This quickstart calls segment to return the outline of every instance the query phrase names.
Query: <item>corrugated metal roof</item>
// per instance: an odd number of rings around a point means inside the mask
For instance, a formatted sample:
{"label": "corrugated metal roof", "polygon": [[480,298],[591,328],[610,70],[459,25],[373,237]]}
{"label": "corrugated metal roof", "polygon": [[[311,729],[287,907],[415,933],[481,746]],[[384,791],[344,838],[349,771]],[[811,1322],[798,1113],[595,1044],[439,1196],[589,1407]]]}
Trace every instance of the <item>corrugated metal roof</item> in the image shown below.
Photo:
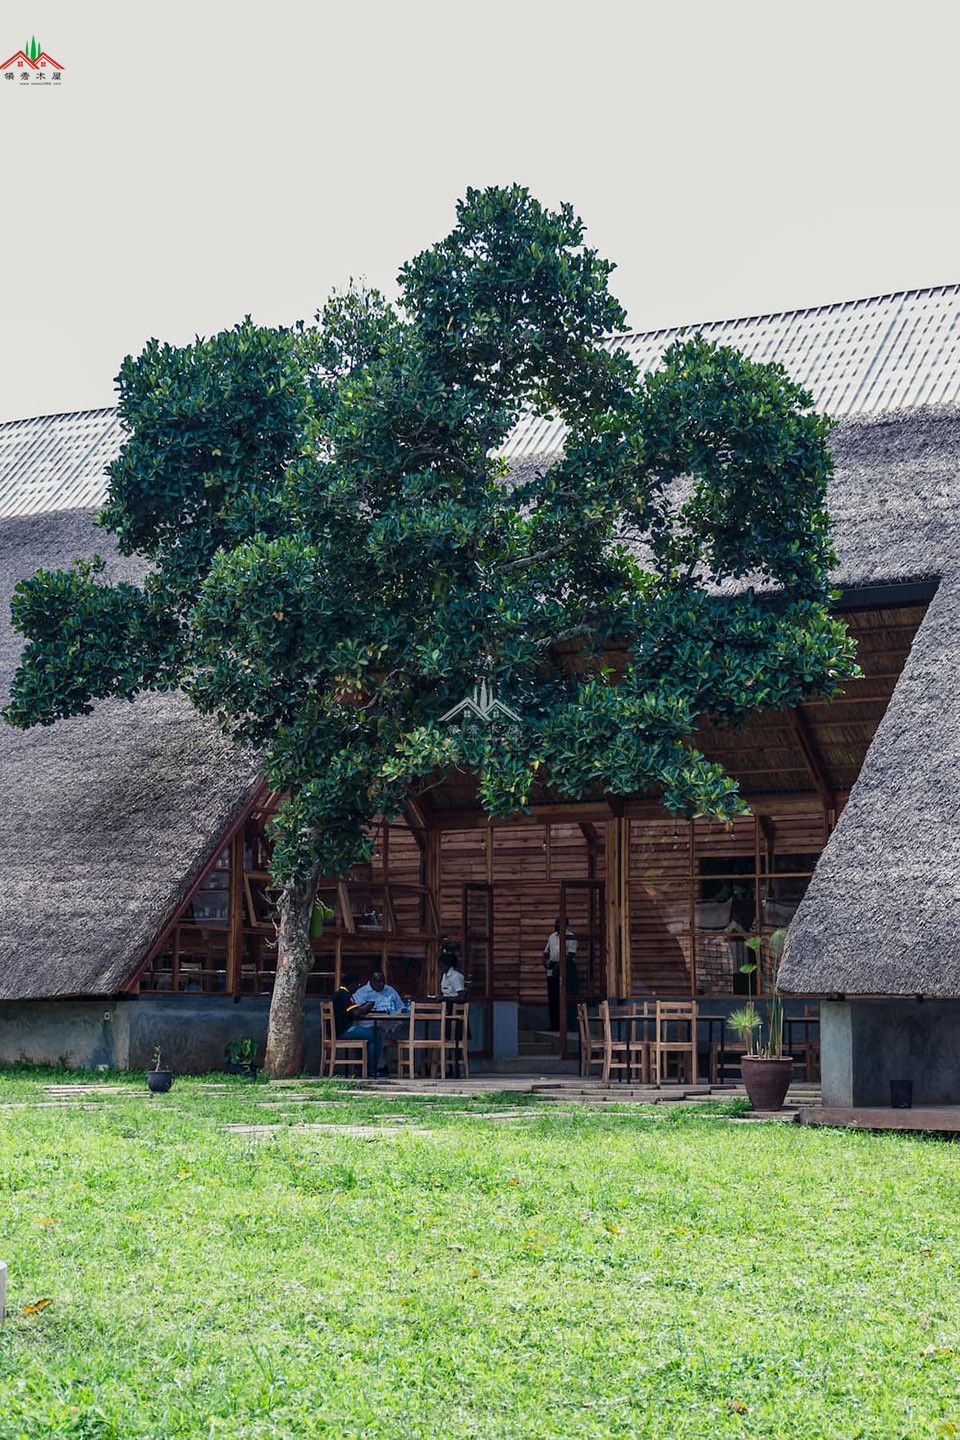
{"label": "corrugated metal roof", "polygon": [[[655,368],[669,344],[683,334],[701,333],[710,340],[735,347],[757,361],[779,361],[796,381],[811,391],[817,408],[837,417],[907,410],[960,401],[960,285],[949,285],[833,304],[813,308],[612,337],[609,346],[626,351],[643,373]],[[510,460],[558,450],[565,434],[561,423],[528,418],[518,425],[503,450]]]}
{"label": "corrugated metal roof", "polygon": [[[669,344],[681,334],[703,333],[709,339],[739,348],[756,360],[781,362],[793,378],[810,390],[818,407],[834,416],[866,415],[960,402],[960,285],[949,285],[785,312],[611,337],[609,346],[625,350],[642,372],[655,367]],[[104,468],[120,449],[121,433],[115,409],[100,409],[0,423],[0,517],[99,506],[107,493]],[[508,460],[558,450],[564,434],[561,422],[530,418],[520,423],[503,449]]]}
{"label": "corrugated metal roof", "polygon": [[106,495],[105,465],[117,454],[120,444],[120,426],[116,411],[110,408],[34,418],[0,424],[0,518],[60,510],[98,507]]}

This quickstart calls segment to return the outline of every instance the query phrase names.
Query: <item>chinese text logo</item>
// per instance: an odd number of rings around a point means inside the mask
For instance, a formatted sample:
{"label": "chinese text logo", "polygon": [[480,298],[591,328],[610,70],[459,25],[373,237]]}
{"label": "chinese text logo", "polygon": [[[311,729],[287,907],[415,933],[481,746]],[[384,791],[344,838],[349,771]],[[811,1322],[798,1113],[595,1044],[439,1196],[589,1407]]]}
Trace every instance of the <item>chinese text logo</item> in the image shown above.
{"label": "chinese text logo", "polygon": [[0,67],[0,73],[5,81],[23,84],[58,84],[61,80],[64,67],[43,49],[34,36],[25,47],[15,52]]}

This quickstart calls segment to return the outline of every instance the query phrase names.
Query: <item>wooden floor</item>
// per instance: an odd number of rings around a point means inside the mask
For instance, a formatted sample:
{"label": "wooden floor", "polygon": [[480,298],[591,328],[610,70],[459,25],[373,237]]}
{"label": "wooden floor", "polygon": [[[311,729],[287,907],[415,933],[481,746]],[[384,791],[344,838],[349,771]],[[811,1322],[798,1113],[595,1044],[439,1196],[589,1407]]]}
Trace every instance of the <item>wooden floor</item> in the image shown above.
{"label": "wooden floor", "polygon": [[960,1106],[926,1106],[907,1109],[895,1109],[888,1107],[827,1107],[820,1105],[802,1105],[797,1116],[798,1123],[815,1126],[854,1128],[876,1131],[925,1132],[947,1134],[960,1134]]}

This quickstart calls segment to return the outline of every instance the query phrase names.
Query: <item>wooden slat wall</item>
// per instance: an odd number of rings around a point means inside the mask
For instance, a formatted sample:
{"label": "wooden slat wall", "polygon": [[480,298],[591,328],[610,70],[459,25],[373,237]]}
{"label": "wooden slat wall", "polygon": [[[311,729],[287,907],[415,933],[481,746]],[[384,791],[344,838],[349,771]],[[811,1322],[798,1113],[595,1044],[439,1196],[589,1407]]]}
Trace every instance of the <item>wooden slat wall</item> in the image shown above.
{"label": "wooden slat wall", "polygon": [[[493,996],[528,1003],[545,1002],[546,993],[541,954],[558,912],[561,880],[589,878],[589,845],[578,824],[563,823],[548,826],[498,826],[492,830],[492,882],[494,889],[494,933]],[[466,831],[445,831],[442,836],[441,923],[445,933],[459,934],[462,928],[463,885],[469,881],[484,883],[488,879],[487,831],[483,828]],[[576,928],[577,915],[571,917]]]}
{"label": "wooden slat wall", "polygon": [[[754,857],[757,842],[754,818],[740,819],[729,829],[718,823],[698,821],[694,828],[693,863],[691,867],[691,827],[687,822],[662,819],[631,822],[630,876],[631,896],[631,981],[633,993],[687,993],[691,987],[691,932],[700,858]],[[819,854],[827,840],[823,810],[812,802],[810,811],[770,817],[761,829],[761,849],[766,849],[768,837],[773,840],[774,854]],[[698,954],[702,955],[710,936],[698,936]]]}
{"label": "wooden slat wall", "polygon": [[630,849],[631,953],[631,989],[634,994],[652,992],[684,994],[690,992],[690,843],[689,824],[664,817],[664,820],[631,821]]}
{"label": "wooden slat wall", "polygon": [[[483,883],[491,876],[494,892],[493,994],[498,998],[537,1003],[546,999],[541,954],[559,908],[560,881],[590,878],[590,846],[579,825],[564,823],[547,826],[499,826],[492,829],[492,855],[488,855],[487,829],[442,832],[441,924],[444,932],[459,935],[462,927],[463,885],[468,881]],[[630,821],[629,885],[630,889],[630,988],[632,993],[686,994],[691,990],[691,932],[701,857],[754,858],[757,840],[754,818],[739,819],[730,829],[714,822],[696,822],[692,863],[690,823],[666,817]],[[810,810],[767,818],[760,831],[762,849],[772,840],[775,854],[818,854],[827,839],[823,811],[812,799]],[[582,934],[586,927],[586,894],[574,891],[570,894],[569,911],[574,930]],[[604,875],[606,825],[596,824],[595,875]],[[700,934],[697,947],[701,958],[711,937]]]}

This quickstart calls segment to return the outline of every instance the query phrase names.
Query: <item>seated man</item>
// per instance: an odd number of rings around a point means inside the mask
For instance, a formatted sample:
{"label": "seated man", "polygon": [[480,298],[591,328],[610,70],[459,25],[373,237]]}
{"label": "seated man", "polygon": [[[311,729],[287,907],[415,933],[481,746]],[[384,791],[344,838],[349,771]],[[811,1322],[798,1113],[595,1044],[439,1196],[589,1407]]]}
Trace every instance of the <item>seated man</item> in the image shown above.
{"label": "seated man", "polygon": [[391,986],[387,985],[382,971],[376,969],[372,974],[368,983],[357,990],[353,996],[354,1005],[365,1006],[378,1013],[396,1014],[402,1012],[405,1008],[404,1002],[398,992]]}
{"label": "seated man", "polygon": [[361,1023],[373,1007],[371,1003],[357,1004],[355,996],[351,993],[355,982],[353,978],[344,977],[340,987],[334,992],[333,1001],[335,1029],[337,1040],[366,1040],[368,1045],[368,1073],[376,1077],[380,1073],[382,1061],[383,1036],[376,1025]]}

